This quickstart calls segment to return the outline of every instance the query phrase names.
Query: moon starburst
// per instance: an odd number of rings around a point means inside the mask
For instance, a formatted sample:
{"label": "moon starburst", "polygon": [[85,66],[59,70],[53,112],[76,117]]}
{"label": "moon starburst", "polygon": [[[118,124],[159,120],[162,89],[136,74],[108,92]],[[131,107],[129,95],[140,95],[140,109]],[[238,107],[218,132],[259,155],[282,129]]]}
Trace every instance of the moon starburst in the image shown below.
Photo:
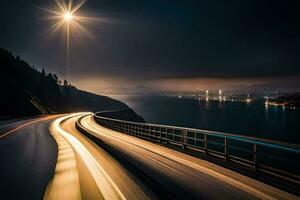
{"label": "moon starburst", "polygon": [[92,39],[94,39],[93,34],[85,27],[90,25],[94,22],[98,22],[98,18],[85,16],[79,13],[79,9],[85,4],[87,0],[80,0],[75,3],[73,0],[68,0],[67,2],[64,0],[54,0],[54,5],[50,8],[41,8],[49,14],[45,17],[52,22],[50,29],[50,35],[55,35],[61,33],[62,37],[66,38],[66,50],[67,62],[66,66],[68,71],[69,66],[70,48],[70,38],[76,37],[78,40],[82,35]]}
{"label": "moon starburst", "polygon": [[93,38],[93,37],[92,33],[84,26],[91,24],[93,22],[97,21],[97,18],[93,17],[84,16],[79,14],[79,10],[86,2],[86,0],[82,0],[75,3],[71,0],[67,2],[63,0],[55,0],[54,3],[54,7],[50,9],[48,9],[42,8],[47,11],[49,15],[45,18],[52,21],[53,21],[50,32],[52,36],[53,35],[58,33],[62,33],[62,34],[67,36],[68,39],[70,39],[70,34],[74,34],[74,36],[81,36],[78,34],[82,34],[91,38]]}

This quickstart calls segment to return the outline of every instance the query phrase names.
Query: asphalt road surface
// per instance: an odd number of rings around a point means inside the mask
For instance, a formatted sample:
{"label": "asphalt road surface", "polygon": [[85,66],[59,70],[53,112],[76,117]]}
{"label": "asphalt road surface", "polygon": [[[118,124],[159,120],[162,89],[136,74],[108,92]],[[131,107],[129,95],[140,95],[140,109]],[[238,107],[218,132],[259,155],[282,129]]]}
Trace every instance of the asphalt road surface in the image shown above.
{"label": "asphalt road surface", "polygon": [[56,163],[57,151],[57,146],[54,140],[49,133],[49,128],[50,122],[58,116],[52,116],[48,117],[45,117],[7,124],[0,128],[0,199],[42,199],[47,185],[54,173]]}
{"label": "asphalt road surface", "polygon": [[[77,113],[63,116],[52,116],[15,123],[5,126],[5,132],[0,128],[0,199],[98,199],[212,199],[284,199],[300,199],[298,197],[233,171],[217,165],[159,145],[105,128],[97,124],[90,113]],[[81,126],[84,130],[79,131],[76,122],[82,117],[80,121]]]}

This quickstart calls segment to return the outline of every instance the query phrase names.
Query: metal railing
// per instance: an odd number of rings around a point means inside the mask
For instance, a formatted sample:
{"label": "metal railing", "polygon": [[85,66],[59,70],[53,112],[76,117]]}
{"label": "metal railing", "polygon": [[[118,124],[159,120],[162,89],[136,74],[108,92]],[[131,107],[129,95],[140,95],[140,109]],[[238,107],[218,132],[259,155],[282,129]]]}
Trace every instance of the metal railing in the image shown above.
{"label": "metal railing", "polygon": [[221,158],[228,162],[234,162],[251,168],[257,171],[262,171],[285,179],[300,186],[300,145],[293,144],[258,138],[219,132],[188,128],[164,125],[144,123],[139,123],[115,119],[98,116],[99,113],[93,117],[97,123],[107,128],[123,133],[152,141],[165,143],[179,145],[184,149],[190,149],[199,151],[206,155]]}

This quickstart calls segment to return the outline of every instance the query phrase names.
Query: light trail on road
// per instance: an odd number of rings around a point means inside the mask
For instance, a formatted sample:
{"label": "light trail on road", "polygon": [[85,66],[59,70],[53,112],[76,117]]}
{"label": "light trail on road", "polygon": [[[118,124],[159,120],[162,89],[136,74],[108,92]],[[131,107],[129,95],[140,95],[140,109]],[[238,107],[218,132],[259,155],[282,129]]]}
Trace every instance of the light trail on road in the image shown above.
{"label": "light trail on road", "polygon": [[81,121],[81,124],[94,136],[100,139],[111,146],[113,148],[123,152],[134,160],[138,160],[148,166],[156,173],[160,174],[159,180],[164,176],[178,187],[184,191],[187,191],[187,195],[191,192],[196,198],[227,199],[299,199],[298,197],[253,179],[240,174],[233,171],[179,152],[167,148],[135,137],[123,134],[117,132],[103,127],[97,124],[93,119],[92,115],[84,117]]}
{"label": "light trail on road", "polygon": [[44,121],[55,118],[56,117],[57,117],[57,115],[55,116],[51,115],[53,116],[48,116],[35,119],[31,120],[28,122],[22,124],[16,127],[11,130],[1,134],[0,132],[0,139],[4,138],[5,137],[8,135],[13,133],[25,127],[35,123],[37,122]]}
{"label": "light trail on road", "polygon": [[[98,188],[105,199],[125,199],[121,192],[103,169],[82,143],[81,143],[73,136],[69,133],[65,131],[60,127],[62,122],[70,118],[78,116],[78,114],[73,114],[73,115],[60,118],[54,121],[51,125],[50,130],[54,135],[58,134],[64,137],[64,138],[72,147],[84,162],[95,181]],[[78,171],[76,169],[75,172],[71,174],[65,174],[65,176],[60,177],[60,181],[55,181],[59,184],[57,186],[50,184],[51,186],[49,190],[46,194],[45,198],[54,199],[81,199],[81,195],[79,183]],[[61,188],[61,182],[68,182],[69,180],[71,183],[70,188]],[[63,145],[66,145],[65,141],[61,142],[58,142],[59,148]],[[76,163],[73,161],[69,167],[76,168]],[[54,136],[57,141],[62,139],[56,139],[60,136]],[[72,194],[72,192],[74,196],[68,196]],[[72,150],[68,147],[69,151]],[[58,164],[57,168],[60,168]],[[71,180],[69,179],[71,175]]]}
{"label": "light trail on road", "polygon": [[61,133],[62,131],[59,126],[59,123],[63,120],[68,118],[71,116],[66,116],[68,117],[63,117],[56,120],[50,125],[50,131],[56,142],[58,146],[58,155],[57,160],[54,177],[52,179],[48,184],[44,197],[45,200],[56,199],[70,199],[77,200],[81,199],[80,185],[79,180],[78,174],[75,154],[69,142],[65,139]]}
{"label": "light trail on road", "polygon": [[[218,199],[231,199],[267,199],[271,200],[276,199],[280,200],[299,199],[298,197],[233,171],[201,159],[168,148],[148,141],[105,128],[99,125],[94,121],[92,113],[75,113],[59,118],[52,122],[50,130],[58,145],[58,156],[55,173],[53,178],[48,184],[44,199]],[[76,125],[77,121],[85,131],[80,132]]]}
{"label": "light trail on road", "polygon": [[[146,195],[135,183],[120,166],[116,167],[116,163],[111,157],[107,158],[107,153],[102,150],[95,144],[76,130],[75,123],[79,117],[86,114],[85,112],[80,114],[75,114],[60,118],[56,120],[51,124],[50,129],[57,142],[59,151],[58,159],[55,176],[49,184],[44,198],[47,199],[149,199]],[[69,157],[68,162],[64,161],[60,161],[60,157]],[[61,148],[64,152],[60,153]],[[108,167],[104,167],[103,165],[108,165]],[[113,169],[116,171],[109,172]],[[115,173],[114,177],[111,173]],[[122,191],[118,188],[121,187]],[[66,151],[69,155],[66,155]]]}

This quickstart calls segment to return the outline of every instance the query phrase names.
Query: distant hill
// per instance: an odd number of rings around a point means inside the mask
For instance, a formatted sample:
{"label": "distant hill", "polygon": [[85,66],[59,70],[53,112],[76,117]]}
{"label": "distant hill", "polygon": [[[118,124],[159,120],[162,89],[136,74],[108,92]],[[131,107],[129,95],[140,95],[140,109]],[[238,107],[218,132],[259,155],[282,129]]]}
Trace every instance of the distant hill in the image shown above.
{"label": "distant hill", "polygon": [[98,116],[109,118],[112,118],[122,120],[130,121],[134,122],[145,123],[145,121],[143,117],[142,116],[138,116],[132,109],[129,109],[125,110],[118,110],[114,111],[114,110],[109,111],[105,111],[96,113],[97,117]]}
{"label": "distant hill", "polygon": [[19,56],[15,56],[9,51],[0,48],[0,65],[1,69],[0,76],[0,90],[1,94],[0,103],[0,119],[5,118],[37,115],[41,114],[70,112],[83,111],[92,111],[92,112],[108,110],[122,110],[130,108],[126,104],[108,97],[94,94],[84,91],[78,89],[64,81],[58,79],[57,75],[50,73],[46,73],[44,70],[40,71],[31,66],[26,62],[22,60]]}
{"label": "distant hill", "polygon": [[106,94],[113,95],[147,95],[159,93],[161,92],[160,90],[156,89],[155,90],[149,87],[142,85],[138,85],[134,87],[123,87],[125,86],[117,87],[114,86],[106,88],[103,92]]}

